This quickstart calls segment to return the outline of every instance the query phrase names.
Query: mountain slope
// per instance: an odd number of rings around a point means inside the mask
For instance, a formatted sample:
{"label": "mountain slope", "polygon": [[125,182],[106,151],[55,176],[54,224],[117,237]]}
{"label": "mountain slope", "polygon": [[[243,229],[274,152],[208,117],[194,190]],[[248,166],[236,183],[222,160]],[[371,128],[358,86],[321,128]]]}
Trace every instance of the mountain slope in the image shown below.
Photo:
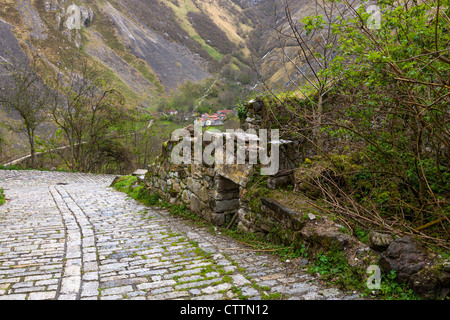
{"label": "mountain slope", "polygon": [[256,28],[258,20],[255,15],[249,15],[247,8],[237,1],[225,0],[111,0],[107,1],[79,0],[70,2],[63,0],[3,0],[0,15],[1,28],[12,30],[14,38],[9,31],[2,32],[0,41],[6,43],[0,51],[0,55],[7,59],[6,49],[16,43],[21,45],[23,51],[29,53],[35,49],[48,62],[50,70],[57,68],[64,73],[71,56],[82,54],[103,70],[106,80],[120,89],[132,104],[154,105],[155,98],[168,93],[187,81],[198,82],[210,77],[222,68],[221,61],[225,55],[233,56],[230,63],[231,67],[238,69],[244,65],[250,67],[248,58],[253,50],[248,37]]}
{"label": "mountain slope", "polygon": [[[217,108],[223,109],[233,107],[237,99],[252,89],[259,90],[255,85],[256,77],[251,74],[254,67],[259,68],[269,84],[285,89],[289,83],[284,73],[274,27],[287,25],[282,9],[284,0],[72,0],[2,0],[0,14],[0,62],[37,53],[45,64],[41,69],[43,76],[52,77],[56,74],[73,72],[72,58],[81,55],[100,70],[106,83],[121,92],[126,99],[128,107],[154,109],[163,101],[164,107],[189,109],[183,98],[174,105],[169,104],[173,91],[179,91],[192,100],[201,97],[200,101],[195,101],[195,108],[206,110]],[[8,158],[22,155],[27,148],[26,143],[20,136],[10,137],[8,130],[2,130],[10,148]],[[301,17],[310,12],[307,7],[311,0],[294,1],[292,9],[296,16]],[[204,82],[205,87],[200,89],[188,85],[180,89],[180,85],[189,82]],[[7,75],[0,66],[0,88]]]}

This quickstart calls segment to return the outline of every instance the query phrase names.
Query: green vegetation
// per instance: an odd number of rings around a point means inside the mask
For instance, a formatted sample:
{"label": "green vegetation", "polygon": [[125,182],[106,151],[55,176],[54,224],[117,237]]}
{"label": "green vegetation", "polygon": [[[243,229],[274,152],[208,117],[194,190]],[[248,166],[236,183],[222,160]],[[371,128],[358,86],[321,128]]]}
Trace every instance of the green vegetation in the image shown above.
{"label": "green vegetation", "polygon": [[[294,187],[309,197],[324,200],[324,209],[345,219],[363,240],[368,230],[381,228],[389,232],[401,232],[419,236],[426,244],[448,249],[448,229],[450,213],[450,180],[449,153],[442,150],[449,150],[448,112],[449,92],[448,73],[450,61],[448,47],[450,36],[448,32],[449,1],[408,2],[397,0],[384,0],[377,3],[382,14],[382,23],[376,28],[372,28],[372,15],[365,11],[365,2],[356,9],[345,1],[317,2],[324,5],[315,14],[307,17],[301,22],[287,18],[292,38],[302,50],[286,64],[287,71],[304,67],[309,70],[304,75],[310,79],[309,83],[295,82],[296,87],[303,95],[292,95],[272,92],[263,98],[265,109],[261,115],[265,126],[280,128],[282,137],[305,140],[303,148],[308,153],[298,165],[299,179]],[[349,15],[337,14],[336,4],[346,3]],[[315,42],[310,38],[323,31],[323,37],[317,37]],[[307,50],[315,51],[315,55],[309,55]],[[311,63],[304,65],[299,63],[306,60]]]}
{"label": "green vegetation", "polygon": [[203,39],[199,36],[198,35],[194,35],[192,38],[197,41],[202,45],[202,47],[208,54],[210,56],[216,60],[219,61],[221,61],[223,57],[223,54],[222,54],[212,47],[206,44]]}
{"label": "green vegetation", "polygon": [[223,109],[232,109],[238,101],[245,99],[249,94],[248,88],[237,83],[240,80],[245,77],[254,79],[254,74],[245,67],[231,71],[229,70],[231,63],[228,57],[223,59],[225,63],[223,69],[224,78],[218,79],[208,79],[201,83],[193,83],[189,81],[178,88],[177,92],[173,92],[169,95],[160,98],[157,107],[159,111],[168,110],[180,110],[200,113],[213,113],[218,110]]}
{"label": "green vegetation", "polygon": [[0,205],[3,205],[5,202],[5,198],[4,189],[2,188],[0,188]]}
{"label": "green vegetation", "polygon": [[20,167],[16,165],[12,165],[8,166],[0,165],[0,170],[18,170],[22,169]]}
{"label": "green vegetation", "polygon": [[407,284],[399,284],[396,280],[397,276],[395,271],[391,271],[389,275],[381,274],[381,284],[380,290],[381,298],[385,300],[419,300],[420,298],[409,288],[408,288]]}
{"label": "green vegetation", "polygon": [[126,52],[125,47],[123,44],[118,38],[115,31],[115,28],[112,22],[108,19],[99,19],[99,20],[95,22],[95,28],[102,36],[105,41],[106,45],[112,49],[113,49],[118,52]]}
{"label": "green vegetation", "polygon": [[355,290],[359,292],[365,297],[375,297],[384,300],[416,300],[421,299],[405,284],[400,284],[395,281],[397,275],[393,270],[389,275],[381,274],[381,286],[379,290],[369,290],[366,285],[366,280],[368,276],[365,269],[358,267],[353,267],[349,265],[346,258],[343,254],[341,250],[333,249],[325,253],[320,252],[316,255],[315,260],[307,269],[311,274],[320,274],[321,278],[331,285],[336,286],[344,290],[351,291]]}
{"label": "green vegetation", "polygon": [[129,196],[134,199],[148,206],[153,206],[159,204],[159,196],[155,194],[149,194],[145,187],[141,185],[137,184],[137,178],[133,176],[123,176],[117,180],[113,187],[119,191],[124,192]]}
{"label": "green vegetation", "polygon": [[[224,31],[219,28],[211,19],[203,13],[190,11],[187,16],[190,18],[191,23],[199,35],[203,39],[207,39],[211,44],[211,46],[217,48],[220,53],[226,54],[230,54],[236,49],[234,44],[230,41]],[[218,60],[220,61],[221,57]]]}

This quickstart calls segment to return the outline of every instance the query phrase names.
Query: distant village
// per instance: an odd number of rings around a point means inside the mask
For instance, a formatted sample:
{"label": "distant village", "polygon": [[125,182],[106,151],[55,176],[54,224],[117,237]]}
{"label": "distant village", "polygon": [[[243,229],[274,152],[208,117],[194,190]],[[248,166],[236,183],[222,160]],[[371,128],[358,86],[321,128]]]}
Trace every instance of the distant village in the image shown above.
{"label": "distant village", "polygon": [[234,110],[218,110],[215,114],[202,113],[202,114],[183,111],[173,110],[166,110],[164,111],[152,113],[152,116],[159,118],[168,117],[183,121],[189,121],[194,119],[194,125],[207,126],[218,126],[223,125],[226,119],[230,115],[236,115]]}

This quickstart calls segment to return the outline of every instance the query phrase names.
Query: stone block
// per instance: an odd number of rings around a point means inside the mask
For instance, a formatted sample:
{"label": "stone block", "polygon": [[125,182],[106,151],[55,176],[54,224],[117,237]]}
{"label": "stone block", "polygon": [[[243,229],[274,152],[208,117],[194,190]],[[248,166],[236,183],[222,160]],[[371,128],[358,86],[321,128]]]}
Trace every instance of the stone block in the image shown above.
{"label": "stone block", "polygon": [[381,269],[388,274],[392,270],[397,271],[397,278],[400,283],[409,281],[410,277],[424,268],[429,263],[428,254],[425,248],[421,243],[409,236],[405,236],[394,241],[390,244],[386,251],[383,252],[379,261]]}
{"label": "stone block", "polygon": [[212,202],[212,210],[215,212],[227,212],[239,209],[239,199],[232,199],[228,200],[216,200]]}
{"label": "stone block", "polygon": [[234,182],[226,178],[225,178],[218,176],[217,176],[215,180],[215,185],[214,183],[215,189],[219,192],[225,192],[239,190],[239,186]]}
{"label": "stone block", "polygon": [[228,191],[224,192],[220,192],[216,190],[213,190],[211,193],[211,198],[217,200],[223,200],[238,199],[239,197],[240,196],[238,191],[236,192],[232,192]]}
{"label": "stone block", "polygon": [[436,295],[440,288],[440,282],[439,277],[437,272],[429,268],[425,268],[416,273],[412,274],[409,280],[409,286],[420,296],[424,299],[429,299],[427,300],[435,299]]}
{"label": "stone block", "polygon": [[215,169],[216,175],[218,175],[228,179],[240,186],[245,187],[249,181],[250,178],[253,173],[253,165],[247,164],[232,164],[228,165],[224,164],[216,164]]}
{"label": "stone block", "polygon": [[158,176],[162,179],[164,179],[162,180],[166,179],[167,173],[166,175],[166,170],[162,167],[160,167],[158,171]]}
{"label": "stone block", "polygon": [[289,185],[293,185],[294,184],[294,180],[293,175],[284,175],[286,176],[276,177],[269,177],[268,181],[267,182],[267,188],[270,189],[274,190],[279,188],[283,188]]}
{"label": "stone block", "polygon": [[201,187],[198,191],[198,194],[197,194],[201,201],[206,202],[208,202],[210,199],[210,194],[209,189],[205,187]]}
{"label": "stone block", "polygon": [[165,180],[159,179],[158,182],[159,188],[163,191],[165,192],[167,188],[167,184]]}
{"label": "stone block", "polygon": [[186,183],[187,187],[190,191],[198,196],[199,193],[201,188],[203,187],[201,183],[197,180],[191,177],[189,177],[186,179]]}
{"label": "stone block", "polygon": [[261,200],[261,204],[265,207],[263,207],[264,210],[272,215],[272,219],[277,222],[282,224],[286,229],[295,230],[299,230],[303,228],[305,222],[302,218],[299,213],[298,213],[293,210],[283,206],[277,202],[264,196]]}
{"label": "stone block", "polygon": [[183,190],[182,189],[179,183],[178,179],[173,179],[175,178],[171,179],[171,183],[172,189],[174,192],[179,193]]}
{"label": "stone block", "polygon": [[184,203],[189,204],[190,204],[190,201],[192,193],[188,190],[183,190],[182,194],[181,195],[181,199]]}
{"label": "stone block", "polygon": [[203,176],[203,169],[202,165],[198,164],[196,164],[192,163],[190,167],[190,172],[192,176],[192,177],[197,178],[202,178]]}
{"label": "stone block", "polygon": [[141,176],[145,175],[148,171],[149,170],[143,169],[138,169],[131,174],[134,176]]}
{"label": "stone block", "polygon": [[192,192],[190,199],[190,210],[195,213],[201,215],[202,211],[202,203],[200,199],[193,193]]}
{"label": "stone block", "polygon": [[225,215],[222,213],[220,213],[210,212],[210,216],[209,221],[216,225],[220,226],[224,224],[225,219]]}

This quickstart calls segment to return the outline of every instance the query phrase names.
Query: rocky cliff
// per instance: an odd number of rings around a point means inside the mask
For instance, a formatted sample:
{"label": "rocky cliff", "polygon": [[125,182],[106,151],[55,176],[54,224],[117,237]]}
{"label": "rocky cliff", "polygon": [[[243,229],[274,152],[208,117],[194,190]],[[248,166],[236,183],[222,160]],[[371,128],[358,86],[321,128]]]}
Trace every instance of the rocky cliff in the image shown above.
{"label": "rocky cliff", "polygon": [[[282,69],[277,33],[272,29],[286,24],[283,8],[284,0],[112,0],[105,1],[82,0],[2,0],[0,14],[1,43],[0,56],[4,58],[37,52],[48,64],[50,69],[66,72],[67,62],[74,55],[81,54],[103,69],[106,81],[115,84],[129,100],[131,105],[153,105],[156,97],[170,92],[187,81],[197,82],[217,74],[226,66],[230,69],[245,72],[254,67],[259,67],[270,83],[288,85]],[[298,20],[311,12],[311,0],[301,0],[289,4]]]}
{"label": "rocky cliff", "polygon": [[151,104],[155,97],[175,89],[186,81],[197,82],[212,76],[217,70],[217,65],[225,54],[233,54],[241,60],[250,55],[248,36],[254,29],[256,24],[245,12],[244,8],[253,5],[225,0],[200,1],[190,0],[140,0],[136,1],[124,0],[97,1],[87,0],[68,1],[63,0],[4,0],[1,5],[0,16],[0,57],[7,59],[12,56],[16,57],[25,53],[38,52],[47,62],[49,66],[64,72],[68,60],[75,54],[81,54],[103,69],[106,80],[116,84],[133,103]]}

